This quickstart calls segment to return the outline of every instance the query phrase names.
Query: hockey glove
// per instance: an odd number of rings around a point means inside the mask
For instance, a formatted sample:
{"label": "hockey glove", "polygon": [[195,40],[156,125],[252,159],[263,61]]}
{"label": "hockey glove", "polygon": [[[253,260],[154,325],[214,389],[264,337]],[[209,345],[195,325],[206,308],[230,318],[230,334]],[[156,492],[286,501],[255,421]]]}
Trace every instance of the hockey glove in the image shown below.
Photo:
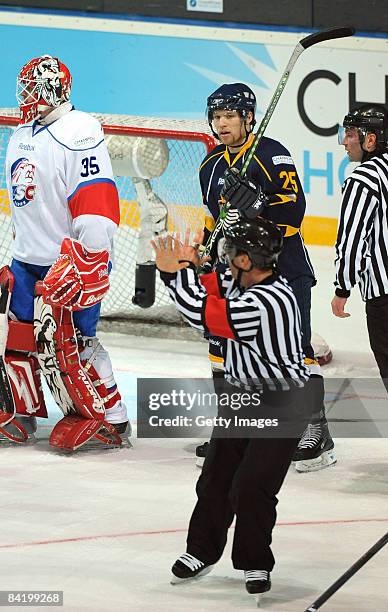
{"label": "hockey glove", "polygon": [[109,278],[108,273],[109,255],[107,251],[89,251],[79,242],[70,238],[65,238],[62,243],[60,256],[49,270],[43,282],[42,296],[45,303],[64,307],[70,310],[81,310],[100,302],[109,289]]}
{"label": "hockey glove", "polygon": [[253,219],[260,215],[265,206],[269,204],[269,199],[260,186],[255,185],[247,179],[241,177],[237,168],[228,168],[224,174],[225,182],[221,194],[230,205],[238,210],[241,215],[249,219]]}

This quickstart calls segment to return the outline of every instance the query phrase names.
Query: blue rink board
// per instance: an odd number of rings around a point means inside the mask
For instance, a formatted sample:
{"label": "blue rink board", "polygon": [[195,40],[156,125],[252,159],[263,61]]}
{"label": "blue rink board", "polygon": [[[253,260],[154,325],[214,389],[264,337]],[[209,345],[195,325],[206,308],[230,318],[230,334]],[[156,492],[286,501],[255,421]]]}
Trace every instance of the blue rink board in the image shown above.
{"label": "blue rink board", "polygon": [[68,66],[73,76],[72,100],[78,109],[93,112],[130,114],[147,116],[197,118],[205,120],[206,97],[223,81],[245,81],[259,88],[268,86],[238,58],[233,48],[252,55],[266,66],[277,69],[265,44],[235,43],[230,46],[224,41],[186,39],[176,37],[76,30],[63,30],[58,28],[0,25],[0,47],[3,59],[0,71],[2,86],[0,94],[0,107],[16,106],[15,93],[16,74],[28,59],[48,53],[61,58]]}

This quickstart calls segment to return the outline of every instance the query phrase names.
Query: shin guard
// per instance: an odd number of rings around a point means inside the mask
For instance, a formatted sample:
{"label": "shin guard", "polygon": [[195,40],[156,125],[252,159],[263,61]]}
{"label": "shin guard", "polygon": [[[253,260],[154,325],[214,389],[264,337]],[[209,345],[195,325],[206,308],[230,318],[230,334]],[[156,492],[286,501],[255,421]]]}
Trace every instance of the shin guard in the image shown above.
{"label": "shin guard", "polygon": [[121,445],[121,439],[115,430],[111,431],[112,427],[105,421],[105,413],[104,402],[95,388],[87,372],[81,364],[72,314],[68,309],[47,304],[42,299],[42,284],[37,282],[34,310],[34,330],[39,362],[41,368],[54,399],[65,415],[63,419],[56,424],[50,436],[50,445],[68,450],[75,450],[94,437],[107,444]]}
{"label": "shin guard", "polygon": [[14,278],[9,268],[5,266],[0,271],[0,421],[0,434],[11,441],[22,443],[28,439],[28,433],[21,423],[17,419],[17,415],[28,417],[34,416],[47,417],[47,413],[40,382],[40,376],[37,359],[33,354],[35,350],[35,344],[32,324],[8,320],[9,305],[13,287]]}

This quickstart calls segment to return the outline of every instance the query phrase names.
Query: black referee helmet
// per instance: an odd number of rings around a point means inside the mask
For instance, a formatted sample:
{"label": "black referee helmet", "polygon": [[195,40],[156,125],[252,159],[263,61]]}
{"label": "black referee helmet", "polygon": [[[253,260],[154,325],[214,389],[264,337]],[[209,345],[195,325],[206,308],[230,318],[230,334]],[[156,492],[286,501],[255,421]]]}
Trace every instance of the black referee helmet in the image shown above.
{"label": "black referee helmet", "polygon": [[283,245],[283,236],[281,230],[272,221],[257,216],[254,220],[241,219],[227,227],[224,228],[224,234],[225,238],[224,249],[225,254],[231,259],[242,253],[247,254],[252,263],[252,266],[264,270],[276,268],[277,261]]}
{"label": "black referee helmet", "polygon": [[360,143],[363,144],[366,134],[369,132],[376,134],[376,144],[378,149],[386,150],[388,147],[388,109],[382,105],[374,104],[365,104],[351,111],[344,117],[343,128],[353,127],[358,129],[360,138]]}

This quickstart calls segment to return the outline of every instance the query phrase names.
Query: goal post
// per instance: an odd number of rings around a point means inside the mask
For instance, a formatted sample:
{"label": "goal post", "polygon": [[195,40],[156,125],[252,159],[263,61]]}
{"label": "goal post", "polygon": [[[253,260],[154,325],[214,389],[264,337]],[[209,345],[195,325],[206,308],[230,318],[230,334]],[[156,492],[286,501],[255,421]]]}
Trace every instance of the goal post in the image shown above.
{"label": "goal post", "polygon": [[[198,177],[198,172],[201,161],[216,144],[204,121],[153,118],[125,115],[92,114],[102,125],[114,172],[120,200],[120,226],[115,237],[114,266],[111,277],[111,288],[102,305],[102,316],[158,321],[162,323],[179,320],[163,284],[157,278],[155,303],[150,309],[142,309],[132,304],[135,287],[135,277],[136,263],[148,261],[152,256],[150,241],[155,231],[182,231],[189,226],[193,232],[203,228],[204,212]],[[1,167],[0,190],[0,266],[11,262],[12,229],[5,174],[5,157],[7,145],[13,130],[19,123],[18,109],[0,109],[0,147]]]}

